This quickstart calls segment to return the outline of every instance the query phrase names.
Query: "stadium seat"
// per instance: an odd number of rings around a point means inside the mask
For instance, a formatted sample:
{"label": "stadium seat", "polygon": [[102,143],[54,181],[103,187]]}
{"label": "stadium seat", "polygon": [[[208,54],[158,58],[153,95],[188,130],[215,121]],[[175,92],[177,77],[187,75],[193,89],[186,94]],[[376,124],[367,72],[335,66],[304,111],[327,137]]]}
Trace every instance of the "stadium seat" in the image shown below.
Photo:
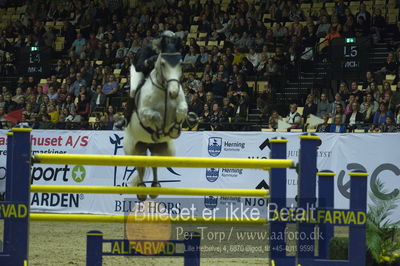
{"label": "stadium seat", "polygon": [[191,33],[188,33],[187,39],[189,40],[191,38],[197,39],[197,33],[189,32]]}
{"label": "stadium seat", "polygon": [[302,7],[301,9],[303,13],[305,16],[309,16],[311,9],[311,8],[306,7]]}
{"label": "stadium seat", "polygon": [[385,79],[391,83],[393,82],[393,81],[396,77],[396,75],[388,75],[390,74],[386,75]]}
{"label": "stadium seat", "polygon": [[349,6],[349,8],[353,14],[356,14],[359,10],[359,6]]}
{"label": "stadium seat", "polygon": [[358,8],[359,7],[361,3],[358,1],[350,1],[349,6],[356,6]]}
{"label": "stadium seat", "polygon": [[191,25],[190,28],[190,33],[196,33],[197,35],[198,29],[198,25]]}
{"label": "stadium seat", "polygon": [[325,8],[326,8],[329,9],[327,8],[331,9],[335,7],[335,3],[333,2],[327,2],[329,3],[325,3]]}
{"label": "stadium seat", "polygon": [[291,28],[290,27],[292,26],[293,22],[285,22],[285,27]]}
{"label": "stadium seat", "polygon": [[256,83],[255,81],[248,81],[246,82],[248,86],[248,87],[253,89],[254,91]]}
{"label": "stadium seat", "polygon": [[257,84],[257,93],[261,93],[265,91],[267,87],[268,83],[268,81],[258,81]]}
{"label": "stadium seat", "polygon": [[263,15],[263,21],[264,23],[267,19],[271,19],[271,14],[264,13],[266,14]]}
{"label": "stadium seat", "polygon": [[304,107],[299,107],[301,106],[297,107],[297,112],[301,115],[303,115]]}
{"label": "stadium seat", "polygon": [[121,72],[121,69],[114,69],[113,74],[117,77],[119,77]]}
{"label": "stadium seat", "polygon": [[355,128],[354,133],[365,133],[365,130],[363,129],[356,129]]}
{"label": "stadium seat", "polygon": [[214,46],[218,46],[218,41],[208,41],[207,44],[207,49],[211,50]]}
{"label": "stadium seat", "polygon": [[55,42],[54,45],[54,49],[58,52],[63,51],[64,49],[64,42]]}
{"label": "stadium seat", "polygon": [[207,33],[205,32],[201,33],[198,34],[198,38],[203,39],[207,37]]}
{"label": "stadium seat", "polygon": [[317,3],[313,3],[313,7],[312,5],[313,9],[321,9],[323,6],[323,2],[319,2]]}
{"label": "stadium seat", "polygon": [[398,9],[389,9],[388,12],[387,16],[387,20],[389,24],[396,24],[397,22],[398,17],[399,13]]}
{"label": "stadium seat", "polygon": [[207,44],[206,43],[205,41],[198,41],[196,42],[198,46],[203,47]]}

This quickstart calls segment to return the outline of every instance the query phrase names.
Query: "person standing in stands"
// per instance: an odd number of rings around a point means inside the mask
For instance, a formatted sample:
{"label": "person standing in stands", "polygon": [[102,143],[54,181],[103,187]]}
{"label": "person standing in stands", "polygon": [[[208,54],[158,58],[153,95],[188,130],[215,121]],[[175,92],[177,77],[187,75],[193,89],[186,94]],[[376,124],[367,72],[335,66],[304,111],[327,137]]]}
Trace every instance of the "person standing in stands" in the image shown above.
{"label": "person standing in stands", "polygon": [[322,117],[326,114],[330,114],[331,112],[331,105],[328,100],[327,96],[324,92],[323,94],[322,92],[320,100],[318,103],[317,108],[317,116]]}

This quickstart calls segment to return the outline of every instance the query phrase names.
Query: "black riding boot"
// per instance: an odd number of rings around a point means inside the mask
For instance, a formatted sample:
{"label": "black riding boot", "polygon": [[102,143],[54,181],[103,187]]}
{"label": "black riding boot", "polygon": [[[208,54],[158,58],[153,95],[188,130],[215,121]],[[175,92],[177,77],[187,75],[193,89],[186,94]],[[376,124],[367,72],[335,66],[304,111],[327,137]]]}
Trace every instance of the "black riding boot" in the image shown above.
{"label": "black riding boot", "polygon": [[125,127],[129,124],[134,110],[135,110],[135,98],[144,84],[147,76],[145,76],[142,80],[140,84],[138,86],[136,90],[135,96],[132,98],[133,97],[128,97],[127,107],[124,114],[125,120]]}

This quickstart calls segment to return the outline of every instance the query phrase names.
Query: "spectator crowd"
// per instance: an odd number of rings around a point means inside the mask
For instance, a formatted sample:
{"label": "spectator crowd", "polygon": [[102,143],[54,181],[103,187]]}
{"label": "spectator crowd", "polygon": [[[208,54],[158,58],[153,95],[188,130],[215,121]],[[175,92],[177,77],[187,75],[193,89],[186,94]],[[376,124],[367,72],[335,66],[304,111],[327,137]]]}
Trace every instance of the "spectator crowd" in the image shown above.
{"label": "spectator crowd", "polygon": [[[189,110],[197,114],[201,123],[199,128],[207,130],[241,130],[249,117],[249,110],[259,108],[258,121],[252,121],[266,127],[277,128],[280,118],[290,124],[292,128],[310,128],[309,118],[312,114],[325,120],[315,129],[320,132],[342,132],[355,129],[389,132],[395,132],[400,121],[400,83],[398,78],[400,34],[400,23],[390,26],[382,9],[375,7],[371,15],[366,4],[362,2],[354,14],[346,2],[340,0],[330,8],[323,6],[318,10],[306,13],[297,2],[289,0],[252,1],[236,0],[228,1],[226,5],[210,0],[204,1],[172,0],[140,2],[134,9],[121,0],[76,0],[70,1],[48,0],[27,0],[19,7],[20,17],[13,22],[6,16],[0,17],[0,76],[17,76],[15,83],[2,87],[0,94],[0,120],[6,129],[18,121],[40,129],[117,129],[116,125],[123,119],[129,88],[129,67],[136,62],[136,55],[141,48],[149,45],[165,30],[174,31],[182,40],[182,65],[185,73],[182,82]],[[312,90],[304,103],[290,104],[287,113],[278,113],[275,94],[281,90],[287,80],[294,80],[298,74],[298,64],[311,61],[328,60],[329,45],[333,38],[368,37],[375,43],[384,42],[388,36],[392,39],[386,44],[392,50],[379,68],[360,74],[361,79],[354,81],[341,81],[337,88],[326,87]],[[20,48],[34,46],[45,46],[54,47],[58,37],[63,39],[63,47],[52,60],[51,71],[46,78],[20,74],[14,60]],[[265,86],[256,88],[251,81],[265,81]],[[46,22],[62,22],[62,27],[58,28]],[[394,75],[394,79],[387,80],[386,75]]]}

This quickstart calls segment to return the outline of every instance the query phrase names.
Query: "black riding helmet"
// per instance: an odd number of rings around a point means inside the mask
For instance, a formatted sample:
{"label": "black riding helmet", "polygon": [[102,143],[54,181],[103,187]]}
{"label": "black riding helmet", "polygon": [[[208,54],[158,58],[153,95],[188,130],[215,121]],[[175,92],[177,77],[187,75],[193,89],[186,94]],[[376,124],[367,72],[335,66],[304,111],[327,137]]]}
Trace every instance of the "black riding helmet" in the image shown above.
{"label": "black riding helmet", "polygon": [[161,53],[178,53],[181,47],[181,39],[177,36],[176,36],[174,32],[170,31],[164,31],[161,35],[161,41],[160,43]]}

